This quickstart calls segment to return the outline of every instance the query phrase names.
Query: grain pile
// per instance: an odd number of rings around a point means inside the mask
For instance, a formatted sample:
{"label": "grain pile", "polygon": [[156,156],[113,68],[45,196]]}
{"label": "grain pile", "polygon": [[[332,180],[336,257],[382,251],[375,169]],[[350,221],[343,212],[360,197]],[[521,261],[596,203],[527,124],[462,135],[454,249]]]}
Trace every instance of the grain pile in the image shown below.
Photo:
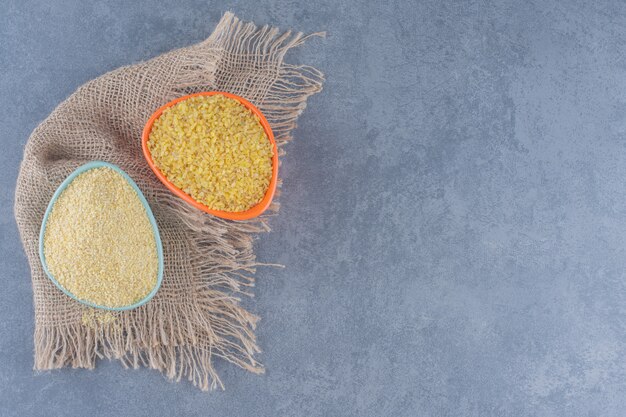
{"label": "grain pile", "polygon": [[146,297],[157,284],[158,264],[156,243],[153,229],[143,205],[136,192],[121,174],[108,167],[92,168],[77,176],[61,193],[52,208],[45,227],[44,240],[44,254],[48,270],[61,286],[79,299],[102,307],[117,308],[131,305]]}
{"label": "grain pile", "polygon": [[196,96],[180,102],[165,110],[154,123],[148,141],[148,148],[155,164],[168,180],[193,198],[211,209],[232,212],[241,212],[249,209],[262,200],[269,186],[272,173],[272,146],[257,116],[236,100],[222,95],[218,94],[210,96]]}

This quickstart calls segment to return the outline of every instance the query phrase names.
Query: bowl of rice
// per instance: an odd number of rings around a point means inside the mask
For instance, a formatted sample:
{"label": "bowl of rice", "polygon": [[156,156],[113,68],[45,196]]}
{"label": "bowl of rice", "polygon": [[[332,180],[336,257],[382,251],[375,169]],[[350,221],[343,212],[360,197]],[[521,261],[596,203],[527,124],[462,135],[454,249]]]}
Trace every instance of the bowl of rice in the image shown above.
{"label": "bowl of rice", "polygon": [[200,92],[175,99],[158,109],[146,123],[142,136],[142,150],[148,165],[163,184],[172,192],[196,208],[221,218],[233,220],[245,220],[259,216],[270,206],[276,190],[278,170],[278,152],[272,131],[265,117],[253,104],[238,96],[224,92]]}

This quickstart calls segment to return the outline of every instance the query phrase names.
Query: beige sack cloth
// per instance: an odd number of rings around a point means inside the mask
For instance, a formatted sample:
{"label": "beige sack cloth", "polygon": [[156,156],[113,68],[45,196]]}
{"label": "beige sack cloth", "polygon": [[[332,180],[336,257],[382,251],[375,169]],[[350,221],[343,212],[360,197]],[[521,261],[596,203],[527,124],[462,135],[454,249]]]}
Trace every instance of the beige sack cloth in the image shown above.
{"label": "beige sack cloth", "polygon": [[[260,108],[270,123],[280,147],[290,139],[290,133],[309,96],[321,90],[324,75],[312,67],[286,64],[283,60],[286,51],[307,39],[302,33],[280,33],[278,29],[241,23],[232,13],[226,13],[211,36],[204,42],[170,52],[143,63],[117,69],[85,84],[59,106],[34,130],[27,144],[16,187],[15,216],[31,268],[35,313],[35,370],[45,370],[64,367],[93,368],[97,358],[115,358],[134,368],[142,365],[159,370],[172,379],[187,378],[204,391],[223,385],[213,367],[213,358],[221,358],[255,373],[263,373],[263,367],[253,356],[259,351],[253,331],[258,318],[240,306],[238,296],[249,293],[256,265],[252,242],[253,234],[268,230],[267,217],[278,210],[276,203],[263,218],[242,222],[226,221],[198,211],[170,193],[156,178],[143,158],[140,143],[141,132],[148,118],[158,107],[175,98],[193,92],[212,90],[227,91],[244,97]],[[103,160],[120,166],[135,180],[149,202],[158,224],[163,243],[165,268],[162,286],[153,300],[138,309],[104,315],[72,300],[55,287],[45,275],[38,256],[38,236],[45,209],[57,187],[77,167],[91,160]]]}

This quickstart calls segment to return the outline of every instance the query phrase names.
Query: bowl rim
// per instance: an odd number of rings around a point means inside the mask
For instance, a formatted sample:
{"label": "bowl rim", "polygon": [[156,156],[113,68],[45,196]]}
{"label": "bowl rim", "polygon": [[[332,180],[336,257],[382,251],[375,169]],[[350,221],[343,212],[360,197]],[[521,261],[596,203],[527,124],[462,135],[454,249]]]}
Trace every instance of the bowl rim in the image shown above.
{"label": "bowl rim", "polygon": [[[44,271],[50,280],[64,293],[73,299],[85,305],[95,308],[112,311],[121,311],[130,310],[141,306],[145,304],[153,298],[161,286],[164,268],[163,249],[158,227],[152,211],[145,197],[133,179],[124,171],[116,165],[102,161],[91,161],[80,166],[75,170],[62,182],[53,195],[45,211],[39,235],[39,255],[42,265]],[[158,266],[157,281],[151,292],[139,301],[131,305],[119,307],[114,307],[102,306],[79,298],[61,285],[48,269],[44,251],[44,236],[48,219],[54,205],[61,194],[74,179],[81,174],[89,170],[102,167],[107,167],[112,169],[123,176],[135,191],[145,209],[153,230],[157,251]]]}
{"label": "bowl rim", "polygon": [[[162,106],[153,113],[147,122],[142,133],[142,148],[145,159],[152,170],[162,183],[173,193],[194,207],[205,212],[221,218],[232,220],[248,220],[259,216],[265,212],[269,207],[274,197],[276,191],[278,175],[278,151],[273,132],[267,120],[260,110],[247,100],[241,97],[231,93],[220,91],[204,91],[179,97],[169,102]],[[160,117],[164,110],[180,102],[193,97],[218,95],[219,94],[238,101],[257,116],[272,146],[273,151],[272,162],[272,173],[269,186],[262,200],[254,206],[247,210],[240,212],[231,212],[212,209],[195,199],[172,183],[156,166],[147,145],[150,133],[154,122]]]}

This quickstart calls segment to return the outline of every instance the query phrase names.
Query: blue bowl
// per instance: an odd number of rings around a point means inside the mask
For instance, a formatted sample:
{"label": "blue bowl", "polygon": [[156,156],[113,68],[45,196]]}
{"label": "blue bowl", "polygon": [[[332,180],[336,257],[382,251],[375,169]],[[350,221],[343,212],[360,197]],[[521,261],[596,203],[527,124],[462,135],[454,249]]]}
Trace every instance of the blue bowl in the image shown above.
{"label": "blue bowl", "polygon": [[[96,308],[113,311],[120,311],[133,309],[143,305],[153,298],[161,285],[164,267],[162,242],[159,234],[158,227],[150,207],[142,192],[128,174],[115,165],[106,162],[98,161],[92,161],[79,167],[66,178],[55,192],[45,212],[40,232],[39,243],[39,254],[44,271],[50,279],[60,290],[73,299],[85,305]],[[116,307],[101,306],[78,298],[62,286],[49,271],[45,258],[44,251],[44,237],[47,221],[53,206],[60,195],[69,184],[79,175],[91,169],[105,167],[107,167],[114,170],[123,176],[136,192],[141,202],[145,208],[148,218],[153,229],[157,249],[158,267],[157,282],[155,286],[148,295],[138,302],[128,306]]]}

